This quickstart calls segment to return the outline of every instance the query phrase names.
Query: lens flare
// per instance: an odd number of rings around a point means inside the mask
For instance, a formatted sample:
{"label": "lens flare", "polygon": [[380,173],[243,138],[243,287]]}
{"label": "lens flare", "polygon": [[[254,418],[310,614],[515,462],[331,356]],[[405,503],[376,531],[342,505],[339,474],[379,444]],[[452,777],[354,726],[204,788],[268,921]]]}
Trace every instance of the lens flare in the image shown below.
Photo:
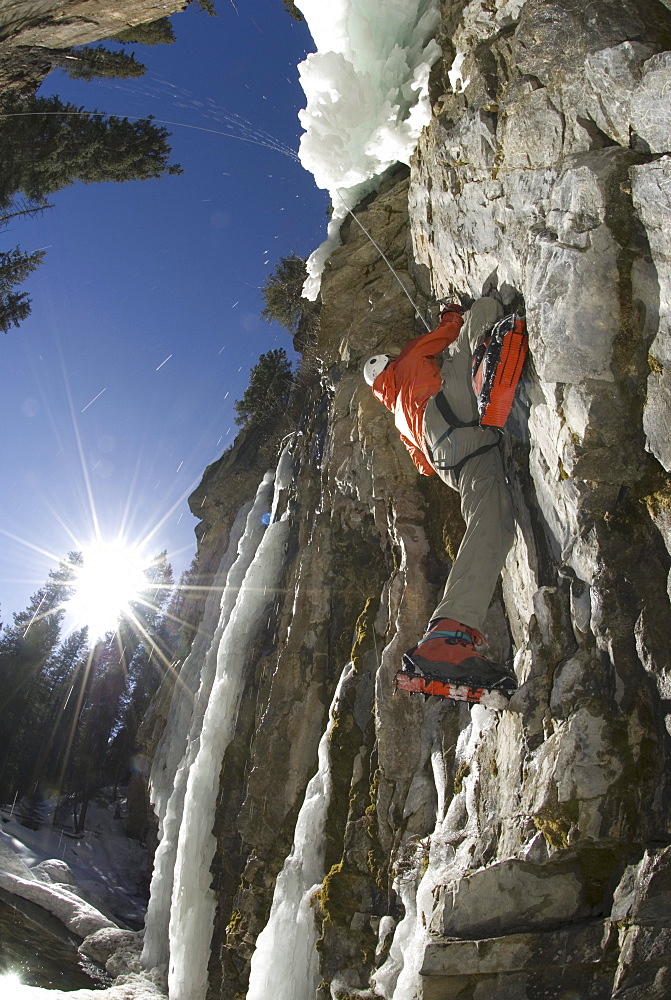
{"label": "lens flare", "polygon": [[146,566],[137,550],[121,542],[107,543],[101,541],[83,550],[82,565],[77,569],[74,584],[75,590],[68,604],[68,609],[79,627],[88,626],[90,639],[96,639],[115,628],[120,616],[130,612],[130,606],[149,585],[144,570]]}
{"label": "lens flare", "polygon": [[5,1000],[19,1000],[19,998],[28,998],[30,994],[30,990],[23,985],[18,975],[14,973],[0,973],[0,996]]}

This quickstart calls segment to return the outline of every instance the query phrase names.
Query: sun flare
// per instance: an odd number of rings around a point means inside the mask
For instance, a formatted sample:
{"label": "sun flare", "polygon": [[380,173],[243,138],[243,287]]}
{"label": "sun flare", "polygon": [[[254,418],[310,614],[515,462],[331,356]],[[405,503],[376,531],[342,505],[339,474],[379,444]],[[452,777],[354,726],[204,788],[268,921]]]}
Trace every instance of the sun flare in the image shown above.
{"label": "sun flare", "polygon": [[90,638],[97,639],[116,627],[119,617],[130,610],[130,605],[149,584],[145,573],[146,566],[137,550],[120,542],[110,543],[99,542],[83,550],[82,565],[77,568],[74,584],[75,590],[69,602],[69,610],[77,622],[77,627],[88,626]]}
{"label": "sun flare", "polygon": [[0,973],[0,984],[1,996],[6,1000],[18,1000],[22,997],[28,997],[30,990],[23,985],[18,975],[12,972]]}

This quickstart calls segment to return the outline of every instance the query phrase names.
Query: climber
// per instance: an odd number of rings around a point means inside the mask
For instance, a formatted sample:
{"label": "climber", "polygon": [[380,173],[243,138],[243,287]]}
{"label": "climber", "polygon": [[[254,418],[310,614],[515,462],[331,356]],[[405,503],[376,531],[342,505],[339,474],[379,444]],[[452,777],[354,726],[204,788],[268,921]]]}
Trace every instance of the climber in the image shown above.
{"label": "climber", "polygon": [[[419,643],[404,654],[403,669],[397,676],[397,687],[458,700],[481,701],[493,691],[508,697],[516,689],[515,679],[504,669],[484,656],[480,648],[486,643],[481,631],[496,582],[514,537],[514,519],[510,492],[506,481],[499,446],[501,430],[480,425],[472,376],[473,356],[481,341],[503,315],[503,308],[494,298],[479,298],[468,311],[455,303],[443,309],[437,328],[412,340],[396,358],[382,353],[366,361],[363,375],[377,398],[394,413],[395,424],[420,474],[438,474],[445,483],[459,491],[466,530],[441,598]],[[435,357],[445,351],[444,360],[440,368]]]}

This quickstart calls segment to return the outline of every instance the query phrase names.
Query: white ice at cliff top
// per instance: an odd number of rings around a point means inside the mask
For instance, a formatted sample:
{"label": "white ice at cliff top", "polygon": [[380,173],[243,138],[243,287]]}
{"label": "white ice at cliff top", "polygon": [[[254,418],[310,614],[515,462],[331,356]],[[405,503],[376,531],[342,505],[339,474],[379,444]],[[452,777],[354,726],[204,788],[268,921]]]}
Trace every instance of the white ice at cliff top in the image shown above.
{"label": "white ice at cliff top", "polygon": [[385,170],[396,162],[409,163],[421,130],[431,118],[428,88],[429,71],[441,53],[434,36],[439,22],[439,0],[305,0],[296,0],[296,5],[304,15],[318,50],[299,65],[300,81],[307,98],[307,107],[298,114],[304,130],[298,153],[303,166],[314,175],[317,185],[329,192],[334,209],[326,241],[308,258],[308,277],[303,294],[312,300],[317,297],[323,265],[338,242],[338,232],[348,209],[375,188]]}

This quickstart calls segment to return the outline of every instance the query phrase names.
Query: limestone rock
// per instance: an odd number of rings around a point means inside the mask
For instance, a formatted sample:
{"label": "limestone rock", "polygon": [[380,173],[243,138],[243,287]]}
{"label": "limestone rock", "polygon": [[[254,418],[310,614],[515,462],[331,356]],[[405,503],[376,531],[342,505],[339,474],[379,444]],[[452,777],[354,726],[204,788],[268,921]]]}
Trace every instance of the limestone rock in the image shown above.
{"label": "limestone rock", "polygon": [[574,925],[559,931],[534,934],[513,934],[500,938],[446,945],[433,944],[428,946],[421,971],[422,993],[424,1000],[439,1000],[456,992],[465,997],[504,997],[508,1000],[526,1000],[529,996],[557,995],[557,991],[571,993],[577,989],[582,997],[603,1000],[609,995],[609,980],[613,980],[614,946],[607,939],[608,927],[600,922],[590,924]]}
{"label": "limestone rock", "polygon": [[14,0],[3,4],[0,10],[0,40],[15,46],[45,46],[53,48],[62,48],[90,43],[120,32],[131,26],[152,21],[184,9],[186,3],[182,0],[158,4],[155,0],[130,0],[121,5],[112,0],[27,0]]}
{"label": "limestone rock", "polygon": [[509,859],[472,873],[456,882],[448,884],[440,890],[431,926],[433,932],[449,937],[470,938],[487,938],[522,930],[541,930],[586,916],[579,867],[575,862],[564,861],[555,864],[537,865],[515,859]]}

